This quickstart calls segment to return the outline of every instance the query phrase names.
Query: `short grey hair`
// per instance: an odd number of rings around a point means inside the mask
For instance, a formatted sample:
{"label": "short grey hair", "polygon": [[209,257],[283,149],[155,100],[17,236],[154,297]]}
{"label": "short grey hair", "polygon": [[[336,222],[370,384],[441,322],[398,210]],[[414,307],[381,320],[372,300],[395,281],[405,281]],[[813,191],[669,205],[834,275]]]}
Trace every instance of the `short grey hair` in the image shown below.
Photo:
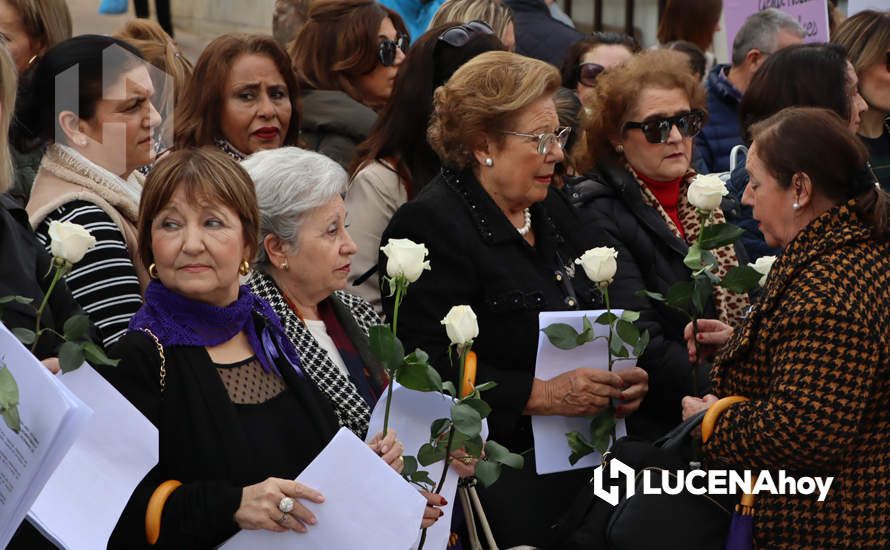
{"label": "short grey hair", "polygon": [[797,19],[787,13],[774,8],[768,9],[755,13],[748,17],[734,38],[732,50],[732,66],[741,66],[750,50],[756,49],[766,53],[775,53],[779,33],[783,30],[795,34],[801,38],[805,38],[805,31]]}
{"label": "short grey hair", "polygon": [[266,236],[272,234],[291,246],[296,247],[300,228],[309,213],[315,209],[326,204],[333,198],[344,194],[347,187],[348,175],[340,165],[324,155],[294,147],[283,147],[257,152],[243,161],[242,165],[254,182],[260,216],[260,230],[257,263],[259,267],[269,266],[269,258],[263,245]]}

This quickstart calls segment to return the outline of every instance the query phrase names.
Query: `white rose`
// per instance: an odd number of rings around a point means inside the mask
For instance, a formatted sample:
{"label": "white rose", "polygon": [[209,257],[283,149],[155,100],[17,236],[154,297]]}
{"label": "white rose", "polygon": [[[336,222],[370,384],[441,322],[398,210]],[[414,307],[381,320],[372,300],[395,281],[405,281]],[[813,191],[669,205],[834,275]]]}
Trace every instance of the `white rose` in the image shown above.
{"label": "white rose", "polygon": [[585,252],[580,258],[575,260],[575,263],[582,266],[588,278],[593,282],[598,284],[611,282],[617,270],[617,264],[616,260],[618,253],[614,248],[608,247],[596,247]]}
{"label": "white rose", "polygon": [[460,305],[452,307],[441,323],[446,326],[446,331],[452,343],[458,345],[466,345],[478,336],[479,330],[476,316],[470,306],[466,305]]}
{"label": "white rose", "polygon": [[712,175],[698,175],[693,180],[688,189],[687,196],[689,202],[699,210],[710,211],[717,209],[720,205],[722,198],[729,193],[724,183],[718,176]]}
{"label": "white rose", "polygon": [[94,237],[83,226],[67,222],[51,221],[48,232],[51,240],[51,253],[53,257],[62,259],[71,264],[75,264],[79,262],[90,248],[95,245],[96,241]]}
{"label": "white rose", "polygon": [[389,277],[404,276],[409,283],[415,282],[421,276],[423,269],[430,270],[430,263],[424,260],[428,253],[425,245],[415,243],[408,239],[389,239],[387,245],[380,248],[388,258],[386,269]]}
{"label": "white rose", "polygon": [[762,274],[759,284],[762,288],[766,283],[767,277],[773,265],[776,260],[776,256],[762,256],[753,263],[747,264],[756,271]]}

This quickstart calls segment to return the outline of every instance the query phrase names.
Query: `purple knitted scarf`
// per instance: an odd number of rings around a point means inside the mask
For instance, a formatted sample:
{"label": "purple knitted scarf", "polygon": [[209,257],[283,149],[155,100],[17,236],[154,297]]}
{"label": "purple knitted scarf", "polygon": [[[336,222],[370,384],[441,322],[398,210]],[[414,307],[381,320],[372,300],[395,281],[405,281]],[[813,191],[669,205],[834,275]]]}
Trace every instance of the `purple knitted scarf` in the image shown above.
{"label": "purple knitted scarf", "polygon": [[[273,372],[281,376],[275,364],[280,350],[302,378],[299,356],[291,341],[287,337],[277,314],[265,300],[253,294],[248,286],[240,286],[238,299],[228,306],[219,307],[192,300],[170,290],[157,280],[152,280],[146,289],[144,303],[130,321],[129,330],[150,329],[164,347],[174,345],[207,347],[222,344],[243,330],[261,365],[266,373]],[[265,322],[261,334],[257,334],[253,313],[259,314]]]}

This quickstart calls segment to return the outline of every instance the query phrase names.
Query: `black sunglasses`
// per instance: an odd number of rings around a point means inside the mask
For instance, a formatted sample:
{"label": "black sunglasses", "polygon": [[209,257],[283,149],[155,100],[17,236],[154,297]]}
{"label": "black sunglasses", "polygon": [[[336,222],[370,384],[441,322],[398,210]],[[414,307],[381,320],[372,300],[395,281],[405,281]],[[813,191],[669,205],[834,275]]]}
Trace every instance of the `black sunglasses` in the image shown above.
{"label": "black sunglasses", "polygon": [[589,87],[593,87],[598,76],[600,76],[605,70],[604,66],[594,63],[584,63],[578,66],[578,81],[584,85]]}
{"label": "black sunglasses", "polygon": [[661,117],[648,120],[641,122],[626,122],[623,129],[641,129],[646,139],[649,143],[666,143],[669,137],[671,131],[674,126],[676,126],[682,137],[693,137],[700,132],[704,119],[704,113],[697,109],[670,117]]}
{"label": "black sunglasses", "polygon": [[384,37],[379,44],[378,53],[378,59],[382,66],[389,67],[394,65],[397,55],[397,49],[402,51],[403,54],[407,52],[409,44],[409,37],[405,34],[400,34],[395,41]]}
{"label": "black sunglasses", "polygon": [[474,34],[485,34],[490,35],[495,33],[491,26],[484,22],[479,20],[473,20],[468,23],[453,27],[443,32],[438,38],[438,40],[444,42],[450,46],[459,48],[465,45]]}

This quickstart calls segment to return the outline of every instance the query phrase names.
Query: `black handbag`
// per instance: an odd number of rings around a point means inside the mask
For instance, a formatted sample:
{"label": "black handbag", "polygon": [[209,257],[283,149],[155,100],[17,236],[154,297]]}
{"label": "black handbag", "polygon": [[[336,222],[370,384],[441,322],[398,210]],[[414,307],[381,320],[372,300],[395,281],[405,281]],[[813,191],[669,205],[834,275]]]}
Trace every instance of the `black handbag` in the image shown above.
{"label": "black handbag", "polygon": [[[614,486],[618,491],[618,503],[615,507],[594,494],[593,479],[580,491],[572,505],[559,523],[553,526],[555,542],[547,548],[566,550],[591,550],[596,549],[637,550],[646,548],[712,550],[724,550],[726,538],[734,507],[740,498],[736,495],[696,495],[683,491],[676,495],[660,494],[643,494],[643,472],[651,469],[650,482],[651,487],[660,487],[662,478],[661,471],[666,470],[673,476],[676,470],[690,470],[699,468],[694,458],[692,431],[699,426],[704,415],[704,411],[685,421],[654,443],[629,437],[621,438],[605,456],[602,479],[603,490],[609,491]],[[616,459],[633,468],[635,475],[635,493],[628,498],[624,478],[611,479],[609,466]]]}

